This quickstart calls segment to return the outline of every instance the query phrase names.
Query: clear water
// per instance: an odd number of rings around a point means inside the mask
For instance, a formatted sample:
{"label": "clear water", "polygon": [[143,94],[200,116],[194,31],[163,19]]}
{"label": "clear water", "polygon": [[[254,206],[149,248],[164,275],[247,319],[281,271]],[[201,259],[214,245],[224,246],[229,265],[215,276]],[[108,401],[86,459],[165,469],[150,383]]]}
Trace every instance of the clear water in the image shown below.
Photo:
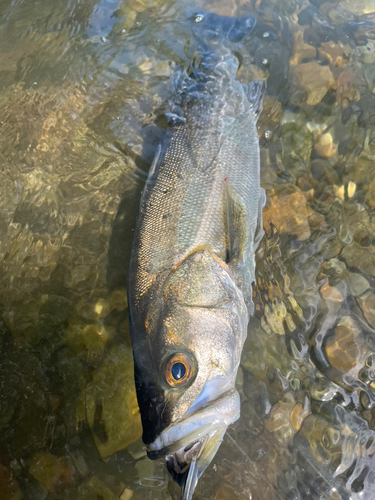
{"label": "clear water", "polygon": [[[192,37],[184,21],[189,2],[166,0],[32,0],[0,0],[0,299],[2,317],[0,343],[0,497],[5,500],[178,499],[178,488],[172,483],[162,462],[148,461],[140,439],[141,431],[133,384],[125,288],[127,263],[139,197],[155,149],[166,127],[162,112],[169,95],[168,79],[176,65],[186,60],[186,45]],[[375,2],[371,0],[256,0],[250,1],[204,1],[205,7],[227,16],[253,12],[259,25],[239,51],[241,66],[238,77],[245,82],[255,77],[267,78],[268,90],[259,124],[263,185],[268,191],[264,219],[267,234],[258,257],[255,317],[251,323],[238,380],[242,401],[242,418],[230,428],[215,459],[197,487],[196,500],[374,499],[375,495],[375,217]]]}

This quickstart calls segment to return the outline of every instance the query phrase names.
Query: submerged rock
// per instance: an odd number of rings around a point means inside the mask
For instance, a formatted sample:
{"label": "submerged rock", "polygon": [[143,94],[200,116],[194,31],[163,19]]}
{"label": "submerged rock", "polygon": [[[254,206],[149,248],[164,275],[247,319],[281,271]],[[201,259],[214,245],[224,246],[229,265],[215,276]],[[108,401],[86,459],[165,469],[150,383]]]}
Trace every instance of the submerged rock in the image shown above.
{"label": "submerged rock", "polygon": [[98,321],[92,324],[88,324],[73,317],[69,322],[68,328],[66,330],[64,340],[65,345],[73,350],[82,358],[92,362],[98,361],[103,354],[108,341],[112,339],[115,336],[116,332],[115,328],[106,324],[102,321]]}
{"label": "submerged rock", "polygon": [[326,340],[325,349],[326,355],[331,366],[342,372],[347,372],[355,366],[360,352],[355,341],[360,332],[357,325],[349,316],[341,320],[335,329],[333,335]]}
{"label": "submerged rock", "polygon": [[333,68],[344,68],[347,64],[349,55],[351,51],[351,47],[348,45],[344,45],[340,42],[336,43],[332,41],[322,42],[318,50],[319,58],[322,60],[327,60]]}
{"label": "submerged rock", "polygon": [[1,500],[21,500],[22,494],[15,477],[13,473],[9,469],[2,465],[0,465],[0,486]]}
{"label": "submerged rock", "polygon": [[93,477],[87,482],[78,487],[77,494],[77,500],[119,500],[119,497],[114,494],[102,481],[96,477]]}
{"label": "submerged rock", "polygon": [[375,294],[369,291],[363,295],[362,295],[357,299],[364,316],[372,328],[375,328]]}
{"label": "submerged rock", "polygon": [[313,59],[317,56],[317,51],[315,47],[310,44],[304,42],[303,37],[303,31],[299,31],[294,34],[293,50],[293,54],[291,60],[290,58],[290,63],[292,66],[296,66],[302,62],[307,59]]}
{"label": "submerged rock", "polygon": [[263,219],[264,227],[269,235],[271,232],[271,223],[279,230],[280,234],[287,233],[296,236],[299,241],[307,239],[310,235],[309,218],[316,214],[308,204],[304,195],[298,187],[289,184],[267,191],[267,203],[263,210]]}
{"label": "submerged rock", "polygon": [[324,158],[328,158],[332,156],[337,153],[337,146],[334,144],[332,136],[330,133],[325,133],[319,137],[315,143],[314,147],[315,151],[319,156]]}
{"label": "submerged rock", "polygon": [[341,6],[348,11],[356,16],[360,16],[364,14],[369,14],[375,12],[375,0],[340,0]]}
{"label": "submerged rock", "polygon": [[108,352],[101,365],[93,374],[92,382],[87,387],[82,397],[82,403],[84,407],[84,414],[78,413],[77,417],[86,419],[92,431],[96,447],[103,458],[108,457],[114,453],[125,448],[130,444],[138,440],[142,433],[139,411],[134,387],[133,360],[132,354],[129,348],[120,345],[114,347]]}
{"label": "submerged rock", "polygon": [[332,86],[334,82],[334,77],[329,67],[320,65],[319,63],[314,61],[301,64],[295,68],[295,75],[296,75],[300,85],[307,94],[307,105],[314,106],[321,102],[321,101],[328,91]]}
{"label": "submerged rock", "polygon": [[354,242],[342,249],[341,256],[344,260],[349,268],[357,269],[362,272],[375,276],[375,251],[374,247],[361,247],[358,243]]}
{"label": "submerged rock", "polygon": [[28,460],[29,472],[41,485],[44,488],[50,493],[55,493],[64,489],[73,479],[71,469],[62,457],[58,457],[47,452],[41,452],[35,454]]}

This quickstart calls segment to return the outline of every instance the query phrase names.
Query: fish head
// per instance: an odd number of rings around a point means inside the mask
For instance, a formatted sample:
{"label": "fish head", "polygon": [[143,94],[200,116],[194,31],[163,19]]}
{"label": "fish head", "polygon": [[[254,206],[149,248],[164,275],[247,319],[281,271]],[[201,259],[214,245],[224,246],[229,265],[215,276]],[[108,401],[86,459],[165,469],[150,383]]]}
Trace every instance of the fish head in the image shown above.
{"label": "fish head", "polygon": [[143,437],[150,459],[166,457],[168,469],[173,477],[183,488],[184,500],[190,499],[197,481],[214,456],[229,425],[239,417],[240,403],[235,384],[241,353],[247,330],[248,314],[242,295],[225,264],[219,264],[209,251],[199,251],[190,257],[169,276],[162,288],[162,301],[155,300],[150,308],[146,322],[148,330],[141,352],[135,351],[135,363],[136,385],[144,432]]}

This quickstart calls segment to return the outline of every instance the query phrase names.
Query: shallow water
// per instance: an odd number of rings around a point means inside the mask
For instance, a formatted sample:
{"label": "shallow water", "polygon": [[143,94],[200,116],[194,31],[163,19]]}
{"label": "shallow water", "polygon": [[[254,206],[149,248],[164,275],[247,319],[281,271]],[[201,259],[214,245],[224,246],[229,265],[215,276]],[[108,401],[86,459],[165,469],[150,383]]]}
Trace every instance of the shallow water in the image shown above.
{"label": "shallow water", "polygon": [[[169,94],[168,80],[175,66],[185,62],[191,34],[184,20],[192,2],[167,0],[0,1],[0,302],[2,319],[0,341],[0,494],[2,500],[175,499],[179,495],[162,462],[148,461],[140,439],[141,429],[134,391],[125,288],[128,257],[140,195],[153,154],[167,125],[163,113]],[[375,162],[375,2],[371,0],[255,0],[206,1],[204,6],[226,16],[253,12],[259,25],[239,51],[241,81],[267,77],[267,94],[259,121],[263,185],[268,193],[263,222],[267,233],[257,259],[256,313],[251,323],[237,383],[242,397],[241,419],[230,428],[217,455],[197,487],[195,499],[286,500],[293,499],[371,499],[375,497]]]}

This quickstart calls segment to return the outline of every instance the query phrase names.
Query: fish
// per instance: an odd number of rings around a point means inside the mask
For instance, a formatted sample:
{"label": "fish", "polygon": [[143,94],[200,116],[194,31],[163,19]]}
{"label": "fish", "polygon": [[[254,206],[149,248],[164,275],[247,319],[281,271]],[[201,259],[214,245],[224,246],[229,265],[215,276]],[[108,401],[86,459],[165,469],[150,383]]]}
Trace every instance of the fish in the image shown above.
{"label": "fish", "polygon": [[171,81],[172,96],[167,114],[168,124],[164,138],[158,147],[142,194],[131,254],[128,281],[129,322],[134,361],[135,384],[143,429],[143,438],[149,459],[165,458],[168,471],[181,488],[181,499],[191,500],[198,481],[218,450],[228,426],[237,420],[240,414],[240,399],[235,383],[250,318],[253,313],[252,287],[255,277],[255,254],[263,234],[262,209],[265,203],[265,193],[260,184],[260,152],[256,125],[266,87],[265,82],[258,79],[244,85],[236,79],[239,63],[234,49],[254,28],[256,21],[252,14],[231,18],[211,12],[195,11],[188,19],[195,45],[195,53],[186,67],[176,69]]}

